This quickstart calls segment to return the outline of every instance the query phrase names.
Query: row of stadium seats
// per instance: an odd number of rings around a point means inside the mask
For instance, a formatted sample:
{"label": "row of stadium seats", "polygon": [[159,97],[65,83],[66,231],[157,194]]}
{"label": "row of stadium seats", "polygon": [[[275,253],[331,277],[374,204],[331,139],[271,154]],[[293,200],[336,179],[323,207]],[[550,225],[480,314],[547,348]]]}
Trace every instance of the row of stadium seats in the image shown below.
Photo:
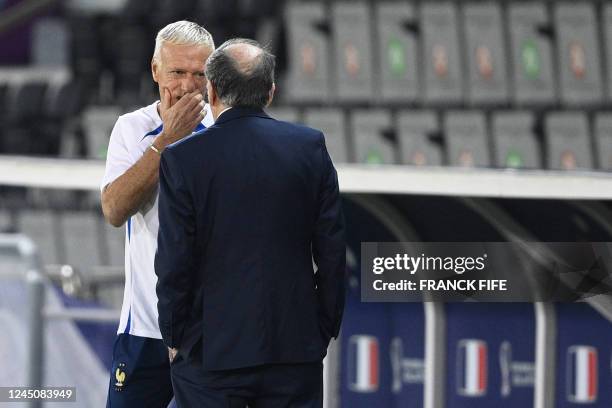
{"label": "row of stadium seats", "polygon": [[612,78],[607,74],[612,68],[612,3],[596,1],[562,2],[477,2],[432,2],[401,1],[395,2],[333,1],[329,5],[322,2],[292,2],[287,5],[285,20],[288,37],[288,97],[292,102],[405,103],[432,106],[444,105],[481,106],[579,106],[608,104],[612,99]]}
{"label": "row of stadium seats", "polygon": [[117,98],[130,98],[130,94],[137,94],[150,91],[152,83],[149,71],[155,36],[158,30],[167,24],[178,20],[185,19],[203,24],[213,35],[218,44],[231,37],[256,37],[258,28],[266,21],[273,19],[277,11],[276,2],[270,1],[231,0],[222,2],[207,0],[185,0],[180,2],[163,0],[156,0],[154,3],[130,0],[112,14],[68,12],[68,17],[63,24],[69,43],[71,57],[70,64],[75,76],[83,81],[89,89],[95,90],[99,86],[101,77],[112,78],[113,95]]}
{"label": "row of stadium seats", "polygon": [[7,83],[0,83],[0,153],[39,155],[50,155],[55,156],[59,155],[63,130],[77,118],[83,107],[84,101],[82,90],[79,83],[71,81],[66,82],[58,86],[44,81],[32,81],[17,84]]}
{"label": "row of stadium seats", "polygon": [[330,108],[313,108],[301,110],[289,108],[270,109],[271,115],[280,119],[303,123],[322,130],[325,134],[329,152],[336,163],[354,163],[426,165],[447,165],[467,167],[540,168],[564,170],[583,169],[612,169],[612,113],[600,112],[591,116],[582,111],[557,111],[539,115],[529,111],[494,111],[488,114],[478,110],[449,110],[442,113],[428,110],[353,109],[349,111]]}
{"label": "row of stadium seats", "polygon": [[[449,110],[442,113],[431,110],[346,110],[338,108],[272,108],[269,113],[280,119],[303,123],[325,131],[332,156],[336,162],[373,163],[391,163],[417,165],[448,165],[494,167],[514,167],[564,169],[612,169],[612,114],[605,112],[589,114],[583,111],[569,111],[549,112],[543,115],[528,111],[495,111],[488,113],[478,110]],[[109,136],[115,121],[123,110],[116,106],[82,108],[78,83],[68,82],[54,90],[43,82],[31,82],[12,88],[0,86],[0,105],[7,107],[0,111],[0,121],[2,125],[1,152],[15,154],[70,155],[69,149],[77,156],[104,159]],[[77,148],[63,139],[63,131],[67,125],[75,126],[85,133]]]}
{"label": "row of stadium seats", "polygon": [[0,210],[0,230],[13,230],[24,234],[32,238],[38,246],[40,254],[45,263],[55,265],[68,264],[87,273],[92,266],[123,266],[124,238],[125,232],[123,228],[114,228],[104,221],[99,211],[63,211],[26,209],[16,212],[11,212]]}
{"label": "row of stadium seats", "polygon": [[[123,277],[125,229],[112,227],[102,219],[100,211],[64,211],[33,209],[22,209],[18,211],[0,210],[0,232],[16,232],[23,233],[34,241],[48,273],[57,278],[58,283],[67,282],[72,286],[67,291],[72,295],[89,297],[102,302],[113,308],[119,308],[123,289]],[[62,268],[63,264],[69,266],[68,270]]]}
{"label": "row of stadium seats", "polygon": [[[269,109],[271,115],[279,119],[303,123],[322,130],[326,135],[329,149],[336,163],[354,163],[463,166],[564,169],[612,169],[612,112],[550,111],[544,113],[527,110],[453,110],[302,108],[281,107]],[[105,159],[109,135],[118,116],[129,109],[116,106],[83,106],[83,97],[78,83],[68,82],[58,87],[52,87],[43,82],[26,82],[15,87],[0,86],[0,105],[7,108],[0,110],[0,153],[40,155]]]}

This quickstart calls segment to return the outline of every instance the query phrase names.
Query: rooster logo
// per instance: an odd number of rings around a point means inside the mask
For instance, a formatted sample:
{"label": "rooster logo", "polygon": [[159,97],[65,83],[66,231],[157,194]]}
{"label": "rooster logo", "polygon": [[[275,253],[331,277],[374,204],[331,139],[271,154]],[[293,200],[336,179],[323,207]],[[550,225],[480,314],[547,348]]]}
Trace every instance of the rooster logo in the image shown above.
{"label": "rooster logo", "polygon": [[126,366],[123,363],[118,365],[120,366],[116,369],[115,374],[115,378],[117,382],[115,384],[116,387],[121,388],[124,386],[125,378],[126,380],[126,374],[124,370],[123,372],[123,368]]}

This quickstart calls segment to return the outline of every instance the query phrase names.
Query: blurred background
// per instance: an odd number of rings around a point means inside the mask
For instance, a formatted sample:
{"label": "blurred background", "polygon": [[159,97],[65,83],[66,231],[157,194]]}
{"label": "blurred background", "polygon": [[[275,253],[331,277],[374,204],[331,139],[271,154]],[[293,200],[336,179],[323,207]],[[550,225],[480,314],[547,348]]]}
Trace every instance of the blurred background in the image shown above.
{"label": "blurred background", "polygon": [[[576,304],[472,303],[364,303],[360,301],[360,242],[479,241],[540,242],[612,241],[612,28],[612,1],[447,1],[103,0],[0,0],[0,233],[0,336],[0,386],[64,385],[77,386],[77,403],[53,403],[55,407],[100,407],[106,399],[110,363],[123,291],[123,252],[125,231],[105,224],[99,205],[99,189],[110,132],[118,116],[159,99],[149,71],[155,35],[164,25],[182,18],[198,22],[212,33],[217,44],[235,36],[258,39],[277,55],[277,95],[268,113],[279,119],[304,123],[324,131],[328,148],[338,169],[347,222],[349,290],[341,337],[333,343],[325,365],[326,408],[394,407],[464,408],[612,406],[612,299],[606,293]],[[550,260],[560,256],[542,244],[535,244],[523,254],[527,259]],[[521,265],[498,264],[498,268],[520,271]]]}

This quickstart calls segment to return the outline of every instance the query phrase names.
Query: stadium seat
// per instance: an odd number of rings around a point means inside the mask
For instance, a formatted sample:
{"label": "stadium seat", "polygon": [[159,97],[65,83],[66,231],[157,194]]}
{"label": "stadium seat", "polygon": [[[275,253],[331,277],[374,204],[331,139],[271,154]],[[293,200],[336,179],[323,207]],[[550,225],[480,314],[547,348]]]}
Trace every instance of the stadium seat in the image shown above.
{"label": "stadium seat", "polygon": [[274,0],[238,0],[238,7],[241,18],[254,19],[259,19],[263,17],[268,17],[274,15],[277,7],[279,7],[279,3]]}
{"label": "stadium seat", "polygon": [[6,153],[15,154],[40,154],[39,147],[37,144],[37,136],[38,129],[36,126],[43,118],[43,113],[44,99],[49,85],[45,82],[34,81],[36,82],[27,82],[19,86],[10,102],[7,106],[7,117],[4,132],[4,149]]}
{"label": "stadium seat", "polygon": [[544,3],[529,2],[525,3],[518,2],[510,4],[508,8],[510,41],[512,61],[513,82],[511,88],[514,92],[512,97],[517,105],[531,105],[554,104],[557,100],[555,77],[553,70],[552,45],[552,30],[546,7]]}
{"label": "stadium seat", "polygon": [[333,39],[333,52],[335,64],[333,85],[335,86],[337,100],[341,102],[360,102],[372,100],[374,91],[372,38],[371,17],[371,11],[368,3],[361,1],[352,2],[333,2],[331,8]]}
{"label": "stadium seat", "polygon": [[98,106],[92,106],[83,112],[83,124],[85,133],[87,149],[87,157],[94,159],[105,159],[111,132],[121,112],[119,108],[115,106],[106,107]]}
{"label": "stadium seat", "polygon": [[441,133],[439,127],[437,116],[433,111],[400,111],[398,114],[397,130],[401,156],[400,163],[418,166],[434,166],[443,164],[443,155],[441,143]]}
{"label": "stadium seat", "polygon": [[391,2],[375,2],[376,27],[378,27],[376,52],[372,55],[373,59],[379,61],[379,73],[375,88],[380,90],[380,95],[376,95],[384,102],[401,103],[413,103],[421,100],[421,89],[419,77],[420,68],[418,55],[417,20],[416,10],[414,4]]}
{"label": "stadium seat", "polygon": [[0,209],[0,233],[2,233],[13,232],[15,229],[14,220],[12,215],[9,211],[4,209]]}
{"label": "stadium seat", "polygon": [[96,18],[90,16],[74,15],[69,18],[70,33],[71,67],[74,74],[79,80],[83,82],[85,88],[91,91],[96,90],[100,80],[101,73],[103,72],[105,63],[105,57],[102,51],[102,45],[99,22]]}
{"label": "stadium seat", "polygon": [[304,123],[308,126],[322,131],[325,136],[326,144],[327,149],[334,163],[346,163],[350,161],[350,156],[348,148],[345,117],[343,111],[339,109],[314,109],[309,109],[304,112]]}
{"label": "stadium seat", "polygon": [[396,163],[397,142],[390,112],[380,109],[362,109],[352,111],[350,117],[350,126],[355,155],[355,162],[359,163],[378,164],[392,164]]}
{"label": "stadium seat", "polygon": [[110,266],[114,266],[123,267],[124,265],[125,239],[126,231],[125,227],[116,228],[103,220],[104,227],[103,230],[103,235],[106,242],[106,250],[108,257],[104,263]]}
{"label": "stadium seat", "polygon": [[272,117],[276,119],[281,121],[285,121],[295,123],[300,122],[300,113],[297,109],[290,107],[284,106],[282,107],[271,107],[266,109],[266,112]]}
{"label": "stadium seat", "polygon": [[40,127],[40,133],[36,145],[37,151],[41,154],[57,157],[63,153],[62,148],[66,142],[63,138],[69,124],[72,124],[73,132],[75,125],[74,120],[81,120],[78,117],[83,108],[85,103],[81,87],[79,83],[72,81],[67,81],[52,92],[52,95],[46,99],[44,109],[44,120],[41,120]]}
{"label": "stadium seat", "polygon": [[24,234],[33,240],[37,247],[43,264],[59,264],[63,258],[64,249],[60,240],[60,227],[58,221],[57,214],[48,210],[21,210],[18,215],[18,231]]}
{"label": "stadium seat", "polygon": [[603,170],[612,170],[612,113],[607,112],[605,113],[599,113],[595,116],[594,123],[595,151],[597,155],[598,167]]}
{"label": "stadium seat", "polygon": [[102,260],[101,249],[102,243],[100,238],[99,218],[93,212],[85,211],[77,212],[63,212],[60,216],[60,220],[61,229],[65,250],[65,257],[61,262],[70,265],[85,276],[90,272],[92,267],[102,265]]}
{"label": "stadium seat", "polygon": [[7,112],[9,100],[9,85],[6,83],[0,83],[0,153],[4,153],[5,149],[4,130],[7,120]]}
{"label": "stadium seat", "polygon": [[542,168],[541,151],[540,144],[534,132],[535,126],[535,117],[533,113],[529,111],[503,111],[492,114],[492,132],[494,156],[494,165],[498,167],[507,168]]}
{"label": "stadium seat", "polygon": [[501,3],[488,3],[466,3],[463,7],[463,27],[465,35],[465,58],[467,63],[466,84],[466,94],[468,103],[472,105],[494,105],[507,103],[508,97],[508,74],[505,41],[503,34]]}
{"label": "stadium seat", "polygon": [[331,95],[330,89],[331,83],[330,78],[331,74],[329,61],[330,53],[329,30],[325,6],[321,3],[307,3],[291,2],[287,5],[285,18],[287,31],[288,73],[288,87],[287,98],[294,102],[307,102],[328,101]]}
{"label": "stadium seat", "polygon": [[587,2],[554,3],[554,13],[557,41],[557,60],[560,79],[559,86],[561,100],[564,104],[582,107],[586,104],[595,104],[603,102],[604,90],[601,69],[601,51],[594,3]]}
{"label": "stadium seat", "polygon": [[545,119],[545,147],[547,168],[559,170],[589,169],[593,169],[593,161],[591,151],[591,139],[589,129],[588,117],[582,112],[555,112],[547,115]]}
{"label": "stadium seat", "polygon": [[428,104],[446,105],[462,103],[464,98],[463,87],[463,74],[457,14],[457,5],[453,2],[424,2],[421,6],[421,21],[423,66],[424,72],[424,102]]}
{"label": "stadium seat", "polygon": [[144,74],[151,78],[145,73],[149,70],[151,58],[153,53],[152,41],[143,27],[127,25],[122,27],[116,32],[112,33],[112,37],[115,42],[115,46],[113,47],[115,64],[113,70],[115,77],[115,93],[121,97],[124,94],[133,94],[138,95],[141,89]]}
{"label": "stadium seat", "polygon": [[48,86],[47,82],[39,81],[32,81],[19,85],[11,102],[7,105],[8,111],[8,118],[11,123],[16,124],[33,120],[39,119],[43,112],[44,100]]}
{"label": "stadium seat", "polygon": [[450,111],[446,113],[444,121],[444,130],[446,146],[448,154],[449,164],[454,166],[469,167],[485,167],[490,165],[491,161],[489,151],[489,145],[485,115],[479,111]]}
{"label": "stadium seat", "polygon": [[68,28],[64,19],[54,18],[44,18],[37,21],[32,29],[31,58],[32,64],[42,66],[68,66],[70,52],[69,47],[70,41]]}
{"label": "stadium seat", "polygon": [[446,307],[447,364],[446,377],[446,406],[456,408],[486,408],[497,407],[501,408],[528,407],[533,406],[535,374],[536,325],[533,305],[526,303],[494,304],[449,303]]}
{"label": "stadium seat", "polygon": [[607,81],[606,92],[606,101],[612,101],[612,79],[609,73],[612,66],[612,4],[608,3],[602,4],[602,24],[601,28],[603,36],[604,42],[601,50],[604,54],[603,58],[605,62],[605,66],[607,67],[604,77]]}
{"label": "stadium seat", "polygon": [[194,0],[182,0],[178,2],[173,0],[156,0],[149,11],[150,15],[149,19],[153,26],[159,29],[172,22],[191,18],[194,8]]}
{"label": "stadium seat", "polygon": [[220,2],[216,0],[196,0],[194,7],[194,15],[197,21],[205,25],[208,23],[221,20],[227,21],[235,16],[238,8],[238,0],[229,0]]}

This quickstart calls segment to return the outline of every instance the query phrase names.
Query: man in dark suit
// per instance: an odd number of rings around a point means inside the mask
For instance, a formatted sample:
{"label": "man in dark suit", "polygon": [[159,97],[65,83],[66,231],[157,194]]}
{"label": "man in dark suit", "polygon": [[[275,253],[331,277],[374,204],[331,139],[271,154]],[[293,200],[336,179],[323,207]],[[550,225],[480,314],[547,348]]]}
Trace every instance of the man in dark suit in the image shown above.
{"label": "man in dark suit", "polygon": [[[344,227],[337,177],[320,131],[272,119],[262,109],[271,102],[274,91],[274,56],[251,40],[235,39],[222,44],[209,58],[206,71],[208,97],[216,124],[166,148],[161,158],[158,248],[155,260],[160,330],[170,353],[173,386],[178,407],[322,407],[322,364],[330,339],[338,336],[344,304],[345,280],[345,250]],[[312,259],[318,268],[314,274]]]}

